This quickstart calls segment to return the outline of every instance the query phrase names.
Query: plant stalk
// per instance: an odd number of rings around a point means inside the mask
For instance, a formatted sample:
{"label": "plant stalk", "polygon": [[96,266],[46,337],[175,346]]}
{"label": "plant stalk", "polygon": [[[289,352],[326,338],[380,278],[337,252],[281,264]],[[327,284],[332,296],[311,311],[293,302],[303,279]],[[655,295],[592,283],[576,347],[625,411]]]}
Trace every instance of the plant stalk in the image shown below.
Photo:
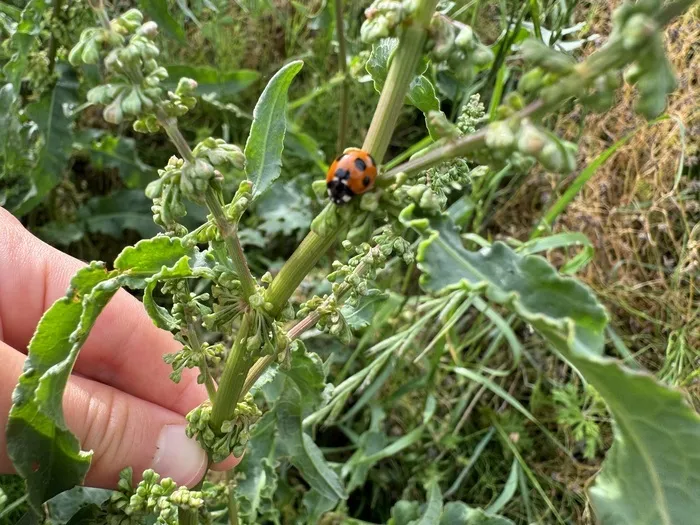
{"label": "plant stalk", "polygon": [[227,359],[225,367],[220,380],[216,398],[212,407],[211,424],[214,429],[220,429],[223,422],[232,418],[241,395],[248,371],[252,363],[248,355],[247,338],[251,328],[251,313],[244,314],[237,336],[230,354]]}
{"label": "plant stalk", "polygon": [[347,60],[346,43],[344,29],[343,4],[343,0],[335,0],[335,10],[336,30],[339,49],[338,51],[339,71],[344,77],[341,87],[340,114],[339,114],[337,151],[342,152],[345,147],[347,134],[348,118],[349,92],[349,79],[347,73]]}
{"label": "plant stalk", "polygon": [[379,101],[362,149],[370,153],[380,166],[387,150],[410,85],[414,77],[421,58],[429,24],[438,0],[422,0],[418,5],[412,24],[404,28],[404,32],[394,53],[386,81],[382,90]]}

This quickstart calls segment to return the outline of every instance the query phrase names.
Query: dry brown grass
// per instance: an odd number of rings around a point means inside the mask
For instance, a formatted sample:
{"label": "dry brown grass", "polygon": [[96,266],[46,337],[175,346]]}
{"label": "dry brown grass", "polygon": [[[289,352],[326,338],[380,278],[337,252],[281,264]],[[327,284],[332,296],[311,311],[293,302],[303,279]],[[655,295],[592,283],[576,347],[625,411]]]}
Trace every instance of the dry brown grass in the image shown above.
{"label": "dry brown grass", "polygon": [[[557,222],[554,231],[583,231],[596,247],[595,259],[579,274],[602,298],[611,312],[613,325],[644,364],[655,371],[663,368],[667,351],[676,352],[683,341],[687,344],[681,356],[685,373],[663,377],[678,384],[697,366],[693,349],[700,353],[700,183],[698,176],[700,152],[700,10],[696,8],[668,28],[666,34],[667,51],[678,75],[678,89],[670,99],[667,110],[670,119],[648,127],[634,112],[635,89],[626,85],[621,91],[619,102],[612,110],[601,115],[587,115],[581,124],[581,113],[577,110],[561,117],[555,125],[559,132],[575,141],[579,135],[579,166],[585,166],[617,140],[641,126],[633,138],[599,169]],[[495,221],[501,225],[507,224],[510,235],[526,239],[542,212],[568,185],[576,174],[564,182],[546,174],[532,177]],[[592,32],[609,34],[611,13],[618,2],[593,1],[582,7],[588,13]],[[685,126],[685,140],[681,139],[680,122]],[[677,177],[680,168],[684,176]]]}

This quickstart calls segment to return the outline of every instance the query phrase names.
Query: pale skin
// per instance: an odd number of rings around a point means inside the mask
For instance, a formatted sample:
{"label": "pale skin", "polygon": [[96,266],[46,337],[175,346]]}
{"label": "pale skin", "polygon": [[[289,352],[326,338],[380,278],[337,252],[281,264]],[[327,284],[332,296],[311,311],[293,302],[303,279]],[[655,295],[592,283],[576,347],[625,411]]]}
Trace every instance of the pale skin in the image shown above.
{"label": "pale skin", "polygon": [[[64,396],[63,405],[67,425],[78,437],[84,450],[93,450],[94,454],[85,485],[114,488],[121,468],[132,466],[135,474],[151,468],[181,484],[192,486],[204,475],[207,467],[206,455],[197,444],[184,436],[185,415],[207,398],[205,387],[196,383],[197,371],[187,370],[178,385],[169,380],[171,369],[162,359],[163,354],[176,352],[180,346],[169,333],[155,327],[138,300],[121,289],[102,313],[81,351]],[[21,373],[29,342],[40,318],[53,302],[65,294],[72,275],[85,264],[49,246],[30,234],[9,212],[0,207],[0,364],[0,473],[15,472],[7,454],[4,429],[11,406],[11,395]],[[212,468],[219,470],[232,468],[239,460],[233,457]]]}

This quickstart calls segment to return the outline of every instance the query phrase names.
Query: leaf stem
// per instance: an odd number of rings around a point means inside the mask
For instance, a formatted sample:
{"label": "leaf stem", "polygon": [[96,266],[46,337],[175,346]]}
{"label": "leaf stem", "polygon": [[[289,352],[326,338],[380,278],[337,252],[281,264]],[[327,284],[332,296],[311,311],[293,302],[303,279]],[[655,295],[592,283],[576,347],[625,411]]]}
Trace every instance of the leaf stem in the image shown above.
{"label": "leaf stem", "polygon": [[348,120],[349,90],[349,78],[347,74],[347,55],[344,28],[343,5],[343,0],[335,0],[335,11],[336,31],[338,43],[338,51],[339,71],[344,77],[341,87],[340,114],[339,113],[337,152],[343,151],[346,143]]}
{"label": "leaf stem", "polygon": [[194,163],[195,161],[194,155],[189,145],[179,129],[176,118],[170,117],[160,108],[156,111],[156,117],[180,155],[183,160],[190,163]]}

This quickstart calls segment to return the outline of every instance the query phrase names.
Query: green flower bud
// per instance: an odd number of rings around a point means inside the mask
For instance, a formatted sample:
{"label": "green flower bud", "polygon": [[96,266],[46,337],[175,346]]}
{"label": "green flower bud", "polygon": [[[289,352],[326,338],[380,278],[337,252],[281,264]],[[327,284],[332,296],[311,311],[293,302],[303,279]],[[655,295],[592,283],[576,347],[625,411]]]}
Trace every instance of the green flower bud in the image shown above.
{"label": "green flower bud", "polygon": [[474,36],[473,29],[469,26],[464,26],[460,31],[455,40],[455,43],[457,46],[465,51],[469,51],[473,50],[477,42]]}
{"label": "green flower bud", "polygon": [[82,40],[82,34],[81,39],[71,50],[68,57],[69,63],[74,66],[80,65],[81,61],[81,57],[85,44]]}
{"label": "green flower bud", "polygon": [[104,109],[103,114],[103,118],[108,122],[114,124],[120,124],[123,120],[123,112],[121,106],[122,95],[120,95],[110,104]]}
{"label": "green flower bud", "polygon": [[519,151],[526,155],[534,156],[538,155],[549,141],[550,140],[548,136],[528,120],[523,121],[518,132],[518,136],[517,147]]}
{"label": "green flower bud", "polygon": [[421,198],[424,192],[429,188],[424,184],[416,184],[408,189],[407,193],[410,198],[415,201],[418,202]]}
{"label": "green flower bud", "polygon": [[523,75],[520,79],[518,85],[518,90],[525,94],[537,91],[542,86],[544,73],[542,69],[538,67],[535,67]]}
{"label": "green flower bud", "polygon": [[142,104],[141,99],[139,95],[139,90],[137,87],[133,87],[130,92],[123,100],[121,107],[122,111],[126,114],[131,115],[137,115],[141,112],[142,108]]}
{"label": "green flower bud", "polygon": [[486,46],[480,43],[474,50],[472,54],[469,57],[472,62],[477,66],[483,67],[491,63],[494,59],[494,55],[491,49]]}
{"label": "green flower bud", "polygon": [[148,21],[141,26],[135,34],[143,36],[152,40],[157,36],[158,32],[158,24],[152,21]]}
{"label": "green flower bud", "polygon": [[433,46],[431,53],[437,61],[443,61],[450,55],[455,43],[455,31],[450,21],[437,13],[431,20],[430,29]]}
{"label": "green flower bud", "polygon": [[537,158],[544,168],[557,173],[569,173],[575,169],[576,164],[576,160],[575,156],[577,151],[576,145],[566,142],[552,140],[544,146]]}
{"label": "green flower bud", "polygon": [[81,55],[81,61],[86,64],[96,64],[99,60],[99,49],[97,44],[94,40],[90,40],[92,41],[87,42],[83,48]]}
{"label": "green flower bud", "polygon": [[623,45],[626,49],[631,50],[649,43],[651,38],[657,32],[657,26],[653,19],[643,13],[639,13],[631,16],[624,25],[622,29],[622,39]]}
{"label": "green flower bud", "polygon": [[539,40],[529,39],[522,44],[521,49],[525,60],[543,68],[548,71],[563,74],[572,71],[574,64],[573,60],[568,56],[552,49]]}
{"label": "green flower bud", "polygon": [[512,148],[515,142],[515,136],[509,125],[505,122],[499,121],[491,124],[487,127],[485,141],[487,147],[494,150],[508,150]]}
{"label": "green flower bud", "polygon": [[423,193],[419,202],[419,206],[424,209],[431,211],[437,212],[441,211],[442,204],[437,196],[433,191],[429,189]]}

